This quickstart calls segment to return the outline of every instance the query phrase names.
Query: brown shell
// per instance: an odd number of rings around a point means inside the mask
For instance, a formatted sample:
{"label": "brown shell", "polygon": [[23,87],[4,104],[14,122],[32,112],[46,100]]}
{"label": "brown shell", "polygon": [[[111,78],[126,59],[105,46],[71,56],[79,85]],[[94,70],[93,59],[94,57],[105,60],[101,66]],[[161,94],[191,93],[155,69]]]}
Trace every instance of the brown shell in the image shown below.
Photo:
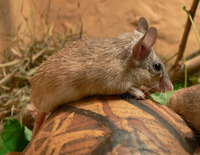
{"label": "brown shell", "polygon": [[72,104],[65,105],[59,108],[49,116],[34,139],[29,144],[23,153],[28,155],[33,154],[112,154],[171,154],[176,155],[193,154],[198,147],[198,142],[195,138],[193,133],[189,127],[185,123],[181,117],[169,109],[167,107],[149,100],[138,101],[133,99],[129,96],[124,95],[120,97],[109,96],[105,97],[101,96],[92,98],[87,98]]}

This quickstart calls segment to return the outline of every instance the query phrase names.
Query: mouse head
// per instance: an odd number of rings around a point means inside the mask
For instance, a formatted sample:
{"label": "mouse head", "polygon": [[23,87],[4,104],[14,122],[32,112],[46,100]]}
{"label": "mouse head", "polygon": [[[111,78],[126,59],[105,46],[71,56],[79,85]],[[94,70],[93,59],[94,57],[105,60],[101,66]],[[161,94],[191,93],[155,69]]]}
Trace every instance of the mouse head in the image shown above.
{"label": "mouse head", "polygon": [[139,20],[139,24],[137,29],[135,33],[140,35],[140,36],[134,45],[132,49],[132,53],[131,57],[132,61],[138,62],[136,64],[136,68],[138,68],[138,76],[142,77],[137,79],[141,80],[137,82],[141,83],[139,84],[155,89],[156,91],[163,92],[169,91],[173,89],[173,86],[166,70],[164,65],[162,61],[152,48],[156,40],[157,36],[157,32],[156,28],[152,27],[148,28],[148,24],[145,18],[142,16]]}

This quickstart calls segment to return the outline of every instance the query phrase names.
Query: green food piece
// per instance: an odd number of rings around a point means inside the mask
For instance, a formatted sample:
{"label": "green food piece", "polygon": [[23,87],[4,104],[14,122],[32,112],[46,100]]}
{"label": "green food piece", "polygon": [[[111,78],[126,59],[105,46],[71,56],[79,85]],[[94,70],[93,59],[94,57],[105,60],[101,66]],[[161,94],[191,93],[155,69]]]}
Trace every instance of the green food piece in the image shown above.
{"label": "green food piece", "polygon": [[184,88],[184,84],[175,84],[174,86],[174,90],[164,93],[152,93],[150,96],[151,98],[164,105],[168,104],[167,103],[167,102],[173,93],[177,91],[178,89],[183,88]]}
{"label": "green food piece", "polygon": [[168,104],[167,103],[167,102],[173,93],[177,91],[176,90],[172,90],[172,91],[164,93],[154,93],[150,95],[151,98],[164,105]]}

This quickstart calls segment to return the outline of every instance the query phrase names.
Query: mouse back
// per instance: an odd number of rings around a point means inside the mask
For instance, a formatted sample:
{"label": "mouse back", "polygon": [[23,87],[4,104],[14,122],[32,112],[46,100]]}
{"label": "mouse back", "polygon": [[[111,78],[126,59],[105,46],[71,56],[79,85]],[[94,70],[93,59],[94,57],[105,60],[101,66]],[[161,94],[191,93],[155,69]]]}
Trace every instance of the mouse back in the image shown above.
{"label": "mouse back", "polygon": [[66,47],[60,50],[51,56],[39,67],[31,81],[32,99],[33,102],[37,108],[43,111],[48,112],[60,105],[78,100],[84,97],[94,95],[102,95],[121,94],[126,92],[133,86],[139,88],[143,85],[151,89],[164,92],[172,89],[173,87],[167,73],[164,65],[161,60],[156,54],[152,48],[155,43],[157,36],[157,31],[155,27],[148,28],[148,23],[143,16],[139,21],[138,28],[133,32],[122,34],[114,38],[84,38],[66,45]]}

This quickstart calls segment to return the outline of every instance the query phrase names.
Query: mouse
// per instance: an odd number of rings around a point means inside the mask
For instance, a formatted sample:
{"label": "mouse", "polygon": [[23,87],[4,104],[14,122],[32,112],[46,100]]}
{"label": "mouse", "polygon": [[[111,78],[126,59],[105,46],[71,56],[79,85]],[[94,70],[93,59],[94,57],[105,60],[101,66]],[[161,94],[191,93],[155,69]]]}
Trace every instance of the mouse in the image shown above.
{"label": "mouse", "polygon": [[171,109],[177,113],[185,119],[187,123],[197,131],[200,133],[200,98],[199,94],[200,90],[200,84],[196,84],[187,88],[182,88],[178,90],[173,94],[172,95],[167,103],[167,106]]}
{"label": "mouse", "polygon": [[[107,95],[120,94],[128,92],[137,99],[145,99],[147,92],[152,89],[159,92],[172,91],[173,86],[165,67],[160,57],[155,52],[153,48],[157,38],[157,29],[154,27],[149,27],[147,21],[143,16],[139,20],[137,29],[134,31],[121,34],[113,38],[84,38],[65,45],[66,46],[49,57],[38,68],[31,80],[32,103],[40,110],[37,114],[33,131],[33,137],[35,136],[45,118],[46,114],[47,114],[60,105],[69,103],[91,95]],[[141,89],[142,85],[143,86],[148,89],[145,90]]]}

